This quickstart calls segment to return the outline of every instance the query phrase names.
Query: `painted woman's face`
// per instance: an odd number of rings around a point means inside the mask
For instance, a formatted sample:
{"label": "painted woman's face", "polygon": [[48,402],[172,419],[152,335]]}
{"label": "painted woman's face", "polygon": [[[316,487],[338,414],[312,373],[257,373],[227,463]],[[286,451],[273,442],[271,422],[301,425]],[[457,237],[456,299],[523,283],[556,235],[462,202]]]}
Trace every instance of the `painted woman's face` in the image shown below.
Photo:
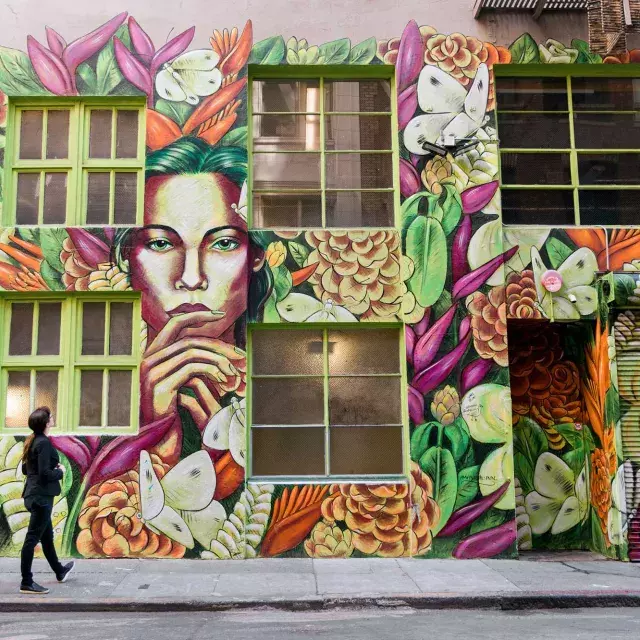
{"label": "painted woman's face", "polygon": [[211,337],[223,337],[233,330],[234,323],[246,311],[249,280],[252,270],[262,267],[262,255],[254,261],[249,242],[246,223],[231,205],[238,202],[239,188],[219,173],[153,177],[146,182],[144,226],[136,235],[130,254],[131,281],[134,289],[143,291],[142,306],[143,317],[154,333],[160,331],[172,316],[197,311],[217,312],[214,322],[207,323],[206,334]]}

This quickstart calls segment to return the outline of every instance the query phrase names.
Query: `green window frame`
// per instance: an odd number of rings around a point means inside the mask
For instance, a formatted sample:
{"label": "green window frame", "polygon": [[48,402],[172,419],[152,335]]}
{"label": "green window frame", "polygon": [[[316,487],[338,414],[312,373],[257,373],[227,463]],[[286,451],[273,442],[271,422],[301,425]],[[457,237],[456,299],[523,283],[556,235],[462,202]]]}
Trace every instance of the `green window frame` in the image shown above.
{"label": "green window frame", "polygon": [[[498,65],[494,67],[496,78],[496,113],[498,137],[500,141],[500,177],[503,205],[503,220],[505,224],[528,225],[544,224],[548,226],[577,225],[605,225],[609,227],[626,226],[639,223],[627,219],[617,220],[602,213],[608,206],[614,212],[616,200],[624,205],[624,198],[640,197],[640,177],[628,179],[631,172],[615,183],[595,178],[590,183],[585,168],[592,159],[594,168],[600,161],[605,168],[607,161],[612,167],[618,161],[635,163],[640,170],[640,146],[628,148],[613,146],[599,148],[587,146],[583,129],[583,144],[579,142],[580,133],[579,124],[593,116],[597,120],[599,116],[606,127],[608,118],[627,117],[639,119],[640,115],[640,103],[634,109],[601,109],[575,104],[574,88],[578,83],[583,86],[593,79],[595,90],[597,81],[608,80],[640,79],[637,69],[611,65],[533,65]],[[526,78],[565,82],[567,102],[566,109],[542,110],[522,110],[501,108],[501,80]],[[508,119],[521,117],[524,125],[527,115],[543,117],[567,117],[569,145],[545,145],[527,144],[524,133],[525,143],[517,147],[502,141],[500,130],[506,128]],[[540,154],[551,154],[558,157],[557,163],[564,166],[554,174],[564,173],[568,179],[545,183],[505,183],[507,156],[516,154],[530,158],[530,166],[543,159]],[[553,200],[552,192],[565,192],[566,209],[558,209],[559,215],[546,220],[537,219],[535,207],[532,209],[531,220],[511,220],[509,214],[511,192],[525,192],[521,202],[533,202],[544,191]],[[610,205],[599,198],[612,198]],[[630,201],[626,200],[626,209],[630,208]],[[624,216],[620,211],[612,215]],[[566,219],[560,219],[563,212]]]}
{"label": "green window frame", "polygon": [[[55,98],[9,99],[4,176],[5,198],[2,221],[4,225],[41,225],[46,224],[103,226],[133,225],[141,223],[144,193],[145,141],[146,116],[144,99],[135,97],[99,98]],[[65,174],[66,180],[57,177]]]}
{"label": "green window frame", "polygon": [[[247,405],[246,409],[247,429],[247,477],[257,481],[305,482],[360,478],[392,480],[405,479],[407,474],[409,445],[407,382],[406,363],[403,356],[406,351],[404,332],[399,324],[376,323],[366,326],[343,323],[329,327],[312,323],[283,325],[249,324],[247,350]],[[259,352],[255,351],[257,334],[263,334],[278,331],[283,338],[287,333],[302,332],[320,337],[323,346],[314,352],[322,358],[322,368],[311,373],[257,373]],[[306,429],[317,433],[309,442],[309,450],[322,439],[323,469],[304,472],[280,472],[280,465],[270,465],[278,471],[263,472],[255,457],[261,445],[255,443],[256,431],[283,437],[288,445],[290,434],[297,430],[299,436]],[[274,381],[286,386],[297,381],[308,381],[312,379],[318,381],[317,390],[322,396],[322,419],[315,422],[288,422],[284,415],[290,399],[281,396],[272,406],[277,408],[276,422],[262,423],[257,407],[259,400],[256,396],[256,383]],[[397,422],[365,419],[347,423],[343,417],[332,418],[333,383],[353,384],[357,381],[371,380],[378,385],[384,385],[385,380],[398,381],[386,389],[379,388],[380,394],[385,394],[392,413],[396,411]],[[332,372],[331,356],[336,334],[356,336],[364,341],[362,345],[378,344],[384,354],[378,361],[387,367],[392,367],[390,342],[383,348],[372,333],[379,331],[388,332],[388,337],[396,333],[398,361],[397,371],[373,372]],[[368,438],[359,440],[375,443],[375,454],[393,461],[397,468],[392,471],[345,472],[334,469],[332,462],[332,431],[347,435],[340,445],[341,451],[352,451],[354,447],[345,448],[344,443],[349,441],[349,429],[352,435],[377,435],[384,437],[381,443]],[[279,352],[277,343],[272,345],[274,362],[292,355]],[[320,412],[319,403],[315,397],[315,407],[309,408],[301,402],[296,403],[297,407],[304,406],[305,413]],[[345,467],[344,456],[340,456],[337,467]],[[358,409],[349,413],[349,419],[357,415]],[[305,354],[300,352],[299,361],[303,363]],[[268,387],[261,392],[273,395]],[[345,397],[338,399],[344,408]],[[353,362],[350,357],[342,362]],[[393,444],[389,449],[384,442]],[[377,354],[371,351],[374,361]],[[387,393],[396,393],[393,398]]]}
{"label": "green window frame", "polygon": [[[140,303],[140,294],[127,292],[114,295],[42,295],[22,294],[18,296],[9,294],[0,297],[0,324],[3,328],[0,344],[0,377],[2,393],[0,397],[0,434],[22,435],[29,431],[20,418],[12,418],[10,412],[24,414],[24,404],[28,402],[28,413],[42,404],[48,404],[55,410],[56,424],[53,434],[104,435],[137,434],[139,421]],[[95,393],[90,404],[81,389],[83,372],[100,372],[102,383],[100,394],[100,424],[82,424],[83,412],[87,416],[87,405],[95,407]],[[89,319],[93,331],[102,330],[103,346],[101,354],[86,355],[83,348],[87,323],[82,320],[87,304],[103,305],[106,313],[102,328],[95,314]],[[17,305],[33,305],[31,327],[13,344],[12,316],[19,313]],[[125,319],[124,330],[115,335],[118,328],[122,329],[122,322],[112,331],[113,305],[130,305],[130,321]],[[128,390],[129,395],[128,420],[115,420],[121,424],[109,424],[109,411],[112,406],[114,414],[122,416],[127,407],[117,403]],[[51,376],[44,378],[43,389],[38,383],[38,373],[57,371],[57,392],[44,385],[51,382]],[[21,334],[29,323],[20,321],[28,316],[16,315],[15,326]],[[110,403],[109,386],[113,379],[120,383]],[[52,304],[59,308],[59,322],[51,322]],[[48,338],[58,332],[58,344],[56,349]],[[111,344],[121,344],[124,339],[124,348],[112,349]],[[112,351],[126,351],[118,355],[111,355]],[[129,311],[121,306],[115,309]]]}
{"label": "green window frame", "polygon": [[[327,65],[273,67],[249,65],[249,82],[248,148],[249,156],[248,189],[248,220],[250,228],[262,229],[269,228],[287,229],[330,228],[393,228],[398,226],[400,203],[399,176],[399,142],[397,124],[397,98],[393,65],[379,65],[359,68]],[[299,158],[317,156],[319,160],[319,184],[307,187],[270,185],[257,187],[257,160],[262,156],[268,158],[273,154],[291,158],[298,154]],[[355,110],[351,111],[329,110],[326,104],[325,84],[332,82],[364,82],[373,80],[389,82],[389,108],[376,111]],[[358,148],[338,148],[337,137],[327,138],[328,121],[339,117],[369,118],[369,124],[376,118],[389,118],[390,137],[388,147],[367,149],[362,145]],[[278,111],[255,108],[259,102],[257,83],[270,81],[292,82],[304,81],[313,82],[318,90],[317,108]],[[330,184],[328,162],[356,154],[377,157],[381,163],[377,173],[391,179],[388,185],[370,187]],[[290,144],[280,145],[278,136],[267,138],[267,148],[262,144],[265,140],[255,136],[260,118],[280,116],[300,121],[300,117],[318,127],[318,147],[296,148]],[[314,203],[314,223],[294,225],[264,223],[257,214],[256,202],[258,198],[299,198],[298,209],[303,209],[302,198],[316,198],[320,198],[320,216],[315,212],[318,202]],[[365,220],[357,225],[342,222],[333,225],[331,217],[342,208],[338,201],[341,196],[359,202],[359,212]],[[374,219],[376,207],[379,212],[390,211],[383,224],[379,223],[382,218]],[[387,168],[381,155],[389,155],[391,166]],[[333,175],[344,174],[336,168]],[[372,222],[365,222],[368,212]],[[370,204],[362,203],[365,196]],[[360,174],[361,181],[368,178]],[[287,170],[295,169],[294,163]],[[298,139],[304,144],[304,136]],[[375,166],[370,173],[376,174]],[[333,204],[328,207],[328,198]]]}

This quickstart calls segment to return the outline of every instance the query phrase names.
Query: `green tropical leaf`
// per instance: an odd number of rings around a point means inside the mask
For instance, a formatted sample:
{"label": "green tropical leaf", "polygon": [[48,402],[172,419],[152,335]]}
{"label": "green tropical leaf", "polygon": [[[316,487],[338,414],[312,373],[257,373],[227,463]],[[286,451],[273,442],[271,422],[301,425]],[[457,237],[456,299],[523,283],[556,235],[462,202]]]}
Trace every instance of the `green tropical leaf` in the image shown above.
{"label": "green tropical leaf", "polygon": [[443,292],[447,274],[447,252],[446,235],[440,223],[431,217],[418,216],[408,228],[406,239],[406,255],[414,262],[414,271],[408,282],[408,287],[414,294],[418,303],[424,307],[428,307],[435,303]]}
{"label": "green tropical leaf", "polygon": [[0,89],[10,96],[31,95],[50,95],[50,92],[42,85],[35,72],[28,56],[24,52],[4,47],[0,47]]}
{"label": "green tropical leaf", "polygon": [[535,471],[535,467],[527,456],[518,451],[514,451],[514,466],[515,476],[520,482],[523,492],[527,494],[535,490],[535,488],[533,480]]}
{"label": "green tropical leaf", "polygon": [[291,241],[288,244],[288,249],[298,266],[302,267],[310,251],[308,247],[300,243]]}
{"label": "green tropical leaf", "polygon": [[63,229],[57,229],[49,228],[40,230],[40,247],[43,252],[45,260],[52,269],[60,273],[64,273],[64,267],[60,258],[63,242],[68,236],[67,232]]}
{"label": "green tropical leaf", "polygon": [[574,423],[559,423],[554,425],[554,429],[566,440],[571,447],[575,449],[584,447],[588,431],[584,424],[579,430]]}
{"label": "green tropical leaf", "polygon": [[410,439],[410,456],[412,460],[419,461],[424,454],[429,448],[432,434],[436,435],[439,424],[436,422],[432,421],[420,425],[415,429]]}
{"label": "green tropical leaf", "polygon": [[73,477],[72,468],[70,463],[68,459],[62,452],[58,452],[60,463],[64,468],[65,472],[60,484],[61,484],[61,498],[64,498],[69,492],[69,491],[73,485]]}
{"label": "green tropical leaf", "polygon": [[22,239],[26,241],[39,246],[40,229],[36,227],[22,227],[17,230],[17,235]]}
{"label": "green tropical leaf", "polygon": [[458,192],[454,186],[446,184],[439,198],[439,204],[443,212],[442,225],[444,231],[446,235],[451,234],[457,227],[462,215],[462,204],[460,196]]}
{"label": "green tropical leaf", "polygon": [[374,36],[354,46],[350,51],[347,62],[354,65],[365,65],[370,64],[375,57],[377,49],[377,42]]}
{"label": "green tropical leaf", "polygon": [[545,245],[552,267],[556,269],[573,253],[572,249],[560,240],[552,237],[548,239]]}
{"label": "green tropical leaf", "polygon": [[451,307],[452,303],[452,296],[450,291],[444,290],[441,295],[433,306],[432,311],[434,319],[438,319]]}
{"label": "green tropical leaf", "polygon": [[113,39],[112,37],[98,55],[96,66],[96,91],[97,95],[108,95],[119,85],[123,78],[116,60]]}
{"label": "green tropical leaf", "polygon": [[635,279],[630,275],[618,273],[614,275],[614,281],[615,299],[616,305],[624,306],[627,305],[629,297],[634,295],[636,284]]}
{"label": "green tropical leaf", "polygon": [[519,452],[529,460],[534,468],[537,460],[540,454],[548,450],[548,444],[547,439],[543,430],[535,421],[527,417],[523,417],[518,420],[513,430],[514,438],[514,451]]}
{"label": "green tropical leaf", "polygon": [[56,291],[61,291],[66,289],[62,282],[62,274],[53,268],[47,261],[43,261],[40,268],[40,275],[51,290]]}
{"label": "green tropical leaf", "polygon": [[458,491],[458,478],[454,458],[449,450],[439,447],[431,447],[420,459],[419,466],[434,482],[434,497],[440,508],[441,516],[438,524],[433,531],[434,536],[443,528],[449,519],[454,509]]}
{"label": "green tropical leaf", "polygon": [[585,457],[584,447],[580,446],[580,447],[566,453],[562,457],[563,461],[568,465],[577,478],[585,465],[586,460]]}
{"label": "green tropical leaf", "polygon": [[280,302],[282,300],[288,295],[292,288],[292,278],[288,269],[283,264],[271,270],[274,277],[274,291],[276,298],[276,302]]}
{"label": "green tropical leaf", "polygon": [[273,36],[254,44],[248,60],[248,64],[278,65],[284,60],[286,49],[285,42],[282,36]]}
{"label": "green tropical leaf", "polygon": [[5,135],[0,133],[0,149],[4,149],[6,146],[6,137]]}
{"label": "green tropical leaf", "polygon": [[445,437],[448,442],[448,446],[457,464],[462,460],[469,446],[470,440],[470,435],[469,430],[463,418],[459,416],[452,424],[445,427],[444,432]]}
{"label": "green tropical leaf", "polygon": [[159,98],[155,104],[155,110],[161,113],[169,118],[180,126],[184,125],[184,124],[191,114],[194,108],[186,102],[174,102]]}
{"label": "green tropical leaf", "polygon": [[84,95],[97,95],[97,78],[95,70],[86,62],[80,65],[77,70],[77,74],[81,80],[79,88],[80,93]]}
{"label": "green tropical leaf", "polygon": [[527,33],[525,33],[515,40],[509,48],[512,58],[511,62],[514,64],[525,64],[540,63],[540,52],[537,44],[531,35]]}
{"label": "green tropical leaf", "polygon": [[235,128],[230,131],[223,137],[219,143],[220,145],[233,146],[246,147],[247,145],[248,130],[247,126],[240,126]]}
{"label": "green tropical leaf", "polygon": [[323,44],[319,46],[319,52],[320,56],[324,57],[324,64],[342,64],[346,62],[349,56],[351,49],[350,39],[344,38]]}
{"label": "green tropical leaf", "polygon": [[268,323],[280,323],[281,319],[276,307],[276,297],[274,291],[270,296],[266,302],[264,307],[263,322]]}
{"label": "green tropical leaf", "polygon": [[509,516],[513,518],[513,511],[511,513],[492,508],[471,524],[470,535],[499,526],[505,522]]}
{"label": "green tropical leaf", "polygon": [[463,507],[472,502],[478,493],[479,485],[478,486],[479,471],[480,467],[478,465],[462,469],[458,475],[458,485],[457,496],[454,508],[455,511]]}
{"label": "green tropical leaf", "polygon": [[576,62],[578,64],[595,64],[602,63],[603,59],[601,55],[590,51],[589,43],[583,40],[577,39],[573,39],[571,42],[571,47],[578,50],[579,52]]}

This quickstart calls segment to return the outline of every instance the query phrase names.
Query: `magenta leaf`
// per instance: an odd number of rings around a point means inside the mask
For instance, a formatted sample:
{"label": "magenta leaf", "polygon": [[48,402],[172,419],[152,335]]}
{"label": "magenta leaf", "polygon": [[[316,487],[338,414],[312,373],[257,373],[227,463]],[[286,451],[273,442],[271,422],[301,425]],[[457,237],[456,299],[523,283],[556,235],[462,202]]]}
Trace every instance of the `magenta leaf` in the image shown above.
{"label": "magenta leaf", "polygon": [[63,61],[72,77],[73,77],[78,66],[103,48],[123,23],[128,13],[124,12],[119,14],[107,22],[90,33],[70,43],[65,49],[62,56]]}
{"label": "magenta leaf", "polygon": [[42,45],[31,36],[27,36],[27,46],[28,54],[35,71],[43,85],[50,91],[57,95],[73,95],[73,89],[71,77],[60,58]]}
{"label": "magenta leaf", "polygon": [[502,254],[498,256],[459,279],[455,284],[452,292],[454,301],[459,300],[476,291],[491,277],[500,266],[511,258],[517,251],[519,247],[517,245]]}
{"label": "magenta leaf", "polygon": [[405,199],[418,192],[421,186],[419,175],[413,166],[402,157],[400,160],[400,169],[399,173],[400,179],[400,188],[401,194]]}
{"label": "magenta leaf", "polygon": [[465,316],[462,320],[458,329],[459,340],[462,340],[467,333],[470,329],[471,325],[471,320],[469,316]]}
{"label": "magenta leaf", "polygon": [[422,336],[428,330],[431,313],[431,307],[425,309],[425,312],[422,319],[417,323],[413,325],[413,329],[418,337]]}
{"label": "magenta leaf", "polygon": [[414,368],[416,372],[420,372],[425,369],[432,363],[436,356],[444,338],[452,322],[456,312],[457,305],[452,305],[434,324],[417,342],[414,350],[413,359]]}
{"label": "magenta leaf", "polygon": [[95,269],[98,264],[110,262],[110,249],[104,242],[84,229],[75,227],[71,227],[66,229],[69,236],[81,257],[88,265]]}
{"label": "magenta leaf", "polygon": [[122,75],[133,85],[148,95],[152,94],[153,86],[152,77],[143,64],[139,62],[121,41],[117,37],[113,37],[115,56]]}
{"label": "magenta leaf", "polygon": [[446,379],[463,357],[471,341],[471,332],[468,332],[462,341],[450,352],[441,359],[416,375],[410,384],[420,392],[425,395],[432,391]]}
{"label": "magenta leaf", "polygon": [[70,460],[75,464],[83,476],[89,468],[93,456],[88,447],[76,437],[72,436],[53,436],[55,448],[60,451]]}
{"label": "magenta leaf", "polygon": [[408,396],[409,414],[411,421],[415,424],[421,424],[424,418],[424,397],[415,389],[409,384],[408,391]]}
{"label": "magenta leaf", "polygon": [[53,29],[49,27],[45,28],[47,38],[47,42],[51,51],[60,58],[65,48],[67,43],[62,36]]}
{"label": "magenta leaf", "polygon": [[498,181],[491,182],[472,187],[466,190],[461,193],[461,199],[463,207],[463,213],[468,214],[477,213],[486,207],[495,195],[499,185]]}
{"label": "magenta leaf", "polygon": [[171,40],[158,50],[154,56],[151,63],[150,72],[153,79],[158,69],[164,64],[172,60],[186,50],[193,38],[195,33],[195,27],[191,27]]}
{"label": "magenta leaf", "polygon": [[516,520],[512,519],[497,527],[483,530],[464,539],[455,547],[452,553],[453,557],[459,559],[491,558],[505,551],[516,541],[517,533]]}
{"label": "magenta leaf", "polygon": [[468,248],[472,234],[472,223],[470,215],[463,215],[462,221],[455,234],[451,250],[452,270],[452,279],[454,284],[463,276],[467,273],[469,268],[467,258]]}
{"label": "magenta leaf", "polygon": [[150,62],[155,52],[154,44],[148,35],[140,26],[132,16],[129,19],[129,30],[132,44],[135,50],[142,58],[148,60]]}
{"label": "magenta leaf", "polygon": [[415,332],[409,325],[405,325],[405,333],[406,353],[407,361],[413,365],[413,353],[417,338]]}
{"label": "magenta leaf", "polygon": [[422,68],[423,64],[424,43],[418,25],[415,20],[411,20],[406,26],[402,34],[399,47],[397,59],[395,66],[398,91],[402,91],[416,80]]}
{"label": "magenta leaf", "polygon": [[398,124],[399,130],[403,130],[413,117],[418,107],[417,90],[417,86],[413,84],[403,91],[398,97],[398,104],[397,108]]}
{"label": "magenta leaf", "polygon": [[490,370],[493,363],[491,359],[479,358],[466,365],[461,374],[460,391],[460,395],[463,395],[472,388],[480,384],[484,379]]}
{"label": "magenta leaf", "polygon": [[88,447],[92,455],[94,457],[99,448],[101,440],[101,436],[87,436],[85,439]]}

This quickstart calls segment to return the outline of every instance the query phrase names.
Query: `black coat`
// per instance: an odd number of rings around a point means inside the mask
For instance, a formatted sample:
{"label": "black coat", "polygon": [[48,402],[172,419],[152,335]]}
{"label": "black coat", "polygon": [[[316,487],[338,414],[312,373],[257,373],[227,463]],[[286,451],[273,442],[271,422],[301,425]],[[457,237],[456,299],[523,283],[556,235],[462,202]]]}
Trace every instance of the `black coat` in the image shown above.
{"label": "black coat", "polygon": [[29,450],[26,464],[22,464],[22,472],[27,477],[23,493],[23,499],[32,496],[55,496],[61,493],[60,481],[63,477],[63,472],[57,468],[59,461],[59,456],[49,438],[42,434],[36,436]]}

